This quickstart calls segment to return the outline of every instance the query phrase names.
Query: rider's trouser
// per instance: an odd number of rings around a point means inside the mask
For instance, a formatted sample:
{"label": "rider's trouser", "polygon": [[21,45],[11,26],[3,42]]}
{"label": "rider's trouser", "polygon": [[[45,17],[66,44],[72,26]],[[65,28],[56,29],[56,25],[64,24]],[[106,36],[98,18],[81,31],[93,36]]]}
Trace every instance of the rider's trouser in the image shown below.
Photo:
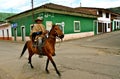
{"label": "rider's trouser", "polygon": [[38,49],[40,53],[41,55],[42,53],[42,45],[43,45],[42,41],[42,37],[39,37],[38,40]]}

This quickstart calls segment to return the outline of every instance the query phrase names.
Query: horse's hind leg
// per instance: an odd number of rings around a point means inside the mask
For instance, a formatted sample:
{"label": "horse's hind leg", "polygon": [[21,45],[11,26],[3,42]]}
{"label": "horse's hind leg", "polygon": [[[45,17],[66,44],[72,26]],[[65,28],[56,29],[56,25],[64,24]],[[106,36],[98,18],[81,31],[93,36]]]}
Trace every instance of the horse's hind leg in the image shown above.
{"label": "horse's hind leg", "polygon": [[32,55],[29,55],[29,59],[28,57],[29,62],[28,63],[30,64],[31,68],[34,68],[32,64],[31,57],[32,59]]}

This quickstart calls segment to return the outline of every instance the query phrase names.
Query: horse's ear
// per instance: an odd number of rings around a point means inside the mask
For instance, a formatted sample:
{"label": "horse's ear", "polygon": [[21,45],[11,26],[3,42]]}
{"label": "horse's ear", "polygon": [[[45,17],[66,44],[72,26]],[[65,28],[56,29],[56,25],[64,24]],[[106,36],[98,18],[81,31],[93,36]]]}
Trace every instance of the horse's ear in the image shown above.
{"label": "horse's ear", "polygon": [[53,24],[52,23],[52,27],[55,27],[57,25]]}

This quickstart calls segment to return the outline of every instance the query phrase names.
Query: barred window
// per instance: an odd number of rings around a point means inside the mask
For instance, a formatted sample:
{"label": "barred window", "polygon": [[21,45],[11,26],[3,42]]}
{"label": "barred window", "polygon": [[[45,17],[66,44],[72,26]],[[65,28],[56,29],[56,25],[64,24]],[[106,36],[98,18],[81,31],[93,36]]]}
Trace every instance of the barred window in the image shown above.
{"label": "barred window", "polygon": [[109,18],[109,13],[106,13],[106,18]]}
{"label": "barred window", "polygon": [[80,32],[80,21],[74,21],[74,32]]}
{"label": "barred window", "polygon": [[99,17],[102,17],[102,11],[99,11]]}

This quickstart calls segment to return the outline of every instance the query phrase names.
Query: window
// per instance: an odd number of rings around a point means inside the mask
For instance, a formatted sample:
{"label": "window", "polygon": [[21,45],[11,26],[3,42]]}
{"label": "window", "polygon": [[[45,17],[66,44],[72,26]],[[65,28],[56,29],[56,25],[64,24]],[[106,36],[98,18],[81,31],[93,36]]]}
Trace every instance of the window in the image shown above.
{"label": "window", "polygon": [[102,11],[99,11],[99,17],[102,17]]}
{"label": "window", "polygon": [[32,23],[30,26],[30,32],[32,30],[34,25]]}
{"label": "window", "polygon": [[2,30],[3,40],[4,38],[4,30]]}
{"label": "window", "polygon": [[120,29],[120,22],[118,24]]}
{"label": "window", "polygon": [[99,22],[98,23],[98,32],[102,32],[102,30],[103,24]]}
{"label": "window", "polygon": [[49,32],[51,30],[52,26],[52,21],[46,21],[46,28]]}
{"label": "window", "polygon": [[108,28],[111,28],[111,24],[109,22],[108,24]]}
{"label": "window", "polygon": [[74,32],[80,32],[80,21],[74,21]]}
{"label": "window", "polygon": [[116,27],[116,21],[114,21],[114,27]]}
{"label": "window", "polygon": [[7,40],[9,40],[9,30],[7,28]]}
{"label": "window", "polygon": [[116,25],[117,23],[117,29],[119,29],[119,22],[117,20]]}
{"label": "window", "polygon": [[106,18],[109,18],[109,13],[106,13]]}
{"label": "window", "polygon": [[119,26],[119,22],[117,20],[116,24],[117,22],[117,26]]}

